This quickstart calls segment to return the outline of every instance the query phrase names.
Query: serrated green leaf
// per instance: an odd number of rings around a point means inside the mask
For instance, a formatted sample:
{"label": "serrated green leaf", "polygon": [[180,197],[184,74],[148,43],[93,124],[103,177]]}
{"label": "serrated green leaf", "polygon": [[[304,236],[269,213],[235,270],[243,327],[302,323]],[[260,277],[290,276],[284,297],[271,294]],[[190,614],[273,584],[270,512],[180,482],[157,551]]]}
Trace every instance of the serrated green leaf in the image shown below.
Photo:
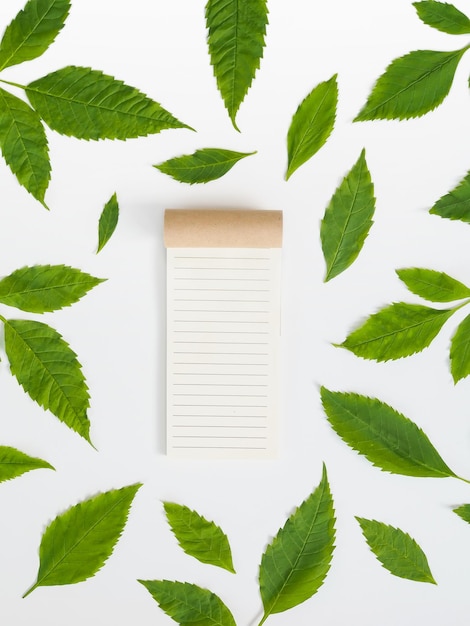
{"label": "serrated green leaf", "polygon": [[87,412],[89,405],[89,393],[80,365],[74,353],[58,332],[44,323],[26,320],[3,320],[5,335],[5,348],[11,371],[25,391],[32,399],[45,409],[50,411],[70,428],[90,442]]}
{"label": "serrated green leaf", "polygon": [[185,506],[169,502],[163,502],[168,522],[181,548],[189,555],[204,563],[214,565],[235,573],[230,546],[227,537],[220,527],[202,517],[195,511]]}
{"label": "serrated green leaf", "polygon": [[305,601],[315,594],[323,583],[329,570],[334,548],[335,528],[335,520],[333,502],[324,465],[321,482],[311,495],[303,502],[289,518],[262,556],[259,575],[260,591],[264,608],[264,615],[260,625],[272,614],[279,613],[294,607]]}
{"label": "serrated green leaf", "polygon": [[470,523],[470,504],[465,504],[452,510],[459,516],[459,517],[468,523]]}
{"label": "serrated green leaf", "polygon": [[468,315],[459,325],[451,340],[450,356],[451,368],[451,372],[453,377],[454,383],[456,383],[470,374],[470,315]]}
{"label": "serrated green leaf", "polygon": [[254,154],[256,152],[245,153],[216,148],[204,148],[196,151],[192,154],[173,158],[154,166],[162,172],[172,177],[176,180],[185,183],[193,184],[198,183],[207,183],[223,176],[241,159]]}
{"label": "serrated green leaf", "polygon": [[230,611],[218,596],[208,590],[193,584],[166,580],[139,580],[157,602],[162,610],[176,622],[182,626],[236,626],[235,621]]}
{"label": "serrated green leaf", "polygon": [[52,465],[41,459],[32,457],[12,447],[4,446],[0,446],[0,482],[7,481],[20,476],[25,473],[35,469],[55,469]]}
{"label": "serrated green leaf", "polygon": [[443,272],[422,268],[405,268],[396,270],[398,276],[412,293],[432,302],[443,303],[450,302],[470,297],[470,288]]}
{"label": "serrated green leaf", "polygon": [[438,215],[443,218],[462,221],[466,223],[470,223],[470,171],[455,188],[440,198],[429,211],[432,214]]}
{"label": "serrated green leaf", "polygon": [[67,66],[29,84],[25,89],[31,104],[48,126],[61,134],[87,140],[110,139],[125,139],[153,134],[169,128],[190,128],[172,116],[168,111],[136,89],[99,71],[83,67]]}
{"label": "serrated green leaf", "polygon": [[416,9],[419,17],[424,23],[442,32],[450,34],[466,34],[470,33],[470,19],[453,5],[448,3],[439,2],[435,0],[422,0],[424,1],[414,2],[413,5]]}
{"label": "serrated green leaf", "polygon": [[268,19],[268,12],[266,0],[208,0],[205,10],[209,52],[218,88],[234,127],[238,130],[236,123],[236,115],[251,85],[256,73],[259,68],[265,44],[265,36]]}
{"label": "serrated green leaf", "polygon": [[22,100],[0,88],[0,145],[4,159],[20,184],[40,202],[44,205],[44,199],[50,178],[51,167],[49,157],[47,137],[39,115],[27,104]]}
{"label": "serrated green leaf", "polygon": [[400,529],[385,524],[374,520],[368,520],[360,517],[356,517],[361,527],[364,536],[370,548],[385,569],[395,576],[419,582],[437,584],[431,572],[426,555],[414,539]]}
{"label": "serrated green leaf", "polygon": [[101,251],[113,234],[117,225],[119,217],[119,206],[116,193],[113,194],[113,195],[104,207],[99,220],[99,232],[97,253]]}
{"label": "serrated green leaf", "polygon": [[328,206],[321,224],[320,232],[323,252],[326,263],[326,271],[325,282],[337,276],[351,265],[359,254],[373,222],[372,218],[375,210],[374,188],[365,158],[365,150],[363,150],[358,160],[337,189]]}
{"label": "serrated green leaf", "polygon": [[457,308],[439,310],[424,306],[399,302],[385,307],[369,317],[365,322],[351,333],[339,347],[343,347],[363,358],[379,361],[393,360],[408,356],[421,351],[428,346],[437,335],[444,324],[451,316]]}
{"label": "serrated green leaf", "polygon": [[44,532],[40,545],[39,552],[40,563],[36,582],[22,597],[29,595],[32,591],[41,586],[66,585],[84,581],[93,576],[100,570],[111,555],[124,529],[132,502],[141,484],[135,484],[130,486],[99,494],[72,507],[54,519]]}
{"label": "serrated green leaf", "polygon": [[288,165],[286,175],[286,180],[302,165],[312,157],[326,142],[333,130],[336,116],[338,97],[337,74],[329,80],[318,84],[306,97],[299,106],[292,119],[287,137],[288,159]]}
{"label": "serrated green leaf", "polygon": [[37,58],[44,53],[57,36],[64,24],[70,9],[70,0],[29,0],[24,7],[7,27],[0,43],[0,71],[7,67]]}
{"label": "serrated green leaf", "polygon": [[373,465],[385,471],[409,476],[442,478],[451,477],[458,478],[443,460],[424,432],[411,420],[380,400],[352,393],[333,392],[323,387],[321,387],[321,399],[329,423],[344,442],[360,454],[365,456]]}
{"label": "serrated green leaf", "polygon": [[79,300],[91,289],[103,281],[77,269],[62,265],[37,265],[19,269],[0,280],[0,303],[30,312],[39,313],[51,312],[71,305]]}
{"label": "serrated green leaf", "polygon": [[375,83],[366,103],[354,121],[362,121],[382,119],[407,119],[421,116],[431,111],[443,102],[451,87],[456,69],[461,58],[468,48],[467,46],[459,50],[447,51],[418,50],[409,53],[393,61]]}

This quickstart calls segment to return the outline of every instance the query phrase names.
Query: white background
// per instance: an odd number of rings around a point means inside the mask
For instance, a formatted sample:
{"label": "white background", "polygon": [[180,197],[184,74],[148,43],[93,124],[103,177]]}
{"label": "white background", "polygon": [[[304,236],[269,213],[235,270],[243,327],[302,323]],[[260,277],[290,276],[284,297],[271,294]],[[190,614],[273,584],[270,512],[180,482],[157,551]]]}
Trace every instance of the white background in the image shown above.
{"label": "white background", "polygon": [[[466,625],[470,606],[470,528],[450,510],[470,500],[470,486],[453,479],[421,479],[385,474],[348,448],[329,427],[319,402],[319,386],[371,395],[391,404],[421,426],[454,472],[470,478],[469,379],[453,386],[448,363],[449,340],[465,310],[451,319],[431,346],[419,355],[386,364],[365,361],[333,345],[370,313],[393,301],[417,302],[395,275],[396,268],[417,266],[440,270],[470,284],[469,226],[429,215],[428,209],[470,170],[470,58],[464,55],[448,99],[432,113],[414,121],[352,123],[376,79],[392,59],[415,49],[453,50],[464,46],[468,38],[442,34],[421,23],[410,1],[269,0],[270,20],[264,60],[237,118],[241,134],[232,127],[215,84],[207,52],[203,0],[75,0],[65,28],[42,58],[5,70],[1,77],[23,84],[69,64],[92,66],[139,88],[197,131],[167,130],[158,135],[122,142],[83,142],[48,131],[53,172],[47,197],[49,213],[21,188],[7,166],[0,162],[0,275],[33,263],[67,264],[108,279],[71,308],[45,316],[23,315],[55,326],[78,354],[91,391],[91,434],[96,450],[29,399],[12,376],[5,357],[0,364],[1,442],[50,461],[57,471],[37,470],[0,486],[0,622],[13,626],[109,625],[115,626],[172,624],[137,579],[166,579],[192,582],[215,591],[232,610],[238,626],[257,624],[262,611],[256,578],[262,551],[291,513],[320,482],[323,461],[326,465],[337,512],[336,550],[329,575],[317,594],[299,607],[268,619],[274,625]],[[281,447],[279,460],[264,462],[171,462],[164,454],[165,388],[165,258],[162,235],[163,210],[168,207],[236,207],[284,210]],[[93,579],[71,586],[39,588],[23,601],[20,596],[36,580],[39,541],[47,524],[64,510],[95,493],[142,481],[123,535],[107,564]],[[343,274],[326,284],[318,229],[329,199],[364,147],[377,198],[375,221],[359,259]],[[338,73],[339,103],[336,127],[325,147],[285,183],[287,129],[297,106],[314,86]],[[167,525],[161,504],[165,499],[187,505],[222,526],[231,541],[236,575],[201,564],[181,552]],[[438,586],[397,579],[381,567],[364,541],[354,515],[381,520],[409,532],[425,550]],[[240,162],[224,178],[206,185],[185,186],[158,172],[152,165],[206,146],[258,153]],[[104,204],[116,191],[122,209],[117,230],[105,249],[96,256],[98,219]],[[2,29],[23,5],[21,0],[3,0],[0,11]],[[1,313],[8,317],[24,316],[3,306]],[[458,8],[469,14],[470,4],[461,1]]]}

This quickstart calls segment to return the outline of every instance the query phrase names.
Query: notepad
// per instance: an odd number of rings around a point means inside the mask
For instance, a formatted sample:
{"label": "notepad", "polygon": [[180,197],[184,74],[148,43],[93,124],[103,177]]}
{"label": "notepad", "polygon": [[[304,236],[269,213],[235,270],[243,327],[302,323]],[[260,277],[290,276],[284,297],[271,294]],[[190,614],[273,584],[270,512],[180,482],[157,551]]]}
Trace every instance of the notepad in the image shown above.
{"label": "notepad", "polygon": [[167,454],[173,457],[211,459],[215,458],[240,459],[275,457],[278,449],[280,308],[280,288],[282,213],[277,211],[189,210],[166,210],[165,215],[165,244],[167,248]]}

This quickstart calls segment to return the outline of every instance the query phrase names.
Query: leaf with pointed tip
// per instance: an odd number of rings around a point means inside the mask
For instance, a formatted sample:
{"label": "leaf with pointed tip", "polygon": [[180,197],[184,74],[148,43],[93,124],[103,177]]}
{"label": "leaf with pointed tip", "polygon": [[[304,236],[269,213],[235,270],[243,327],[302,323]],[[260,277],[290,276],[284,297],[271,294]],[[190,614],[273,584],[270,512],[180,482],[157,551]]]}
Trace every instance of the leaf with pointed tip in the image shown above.
{"label": "leaf with pointed tip", "polygon": [[426,24],[442,32],[458,35],[470,33],[470,19],[453,5],[448,3],[441,2],[434,0],[423,0],[413,3],[420,19]]}
{"label": "leaf with pointed tip", "polygon": [[259,575],[260,591],[264,608],[264,615],[260,625],[272,614],[279,613],[294,607],[305,601],[315,594],[323,583],[329,570],[334,548],[335,528],[335,520],[333,502],[327,478],[326,469],[324,465],[320,484],[314,491],[289,518],[262,556]]}
{"label": "leaf with pointed tip", "polygon": [[457,514],[462,519],[468,523],[470,523],[470,504],[465,504],[452,510],[454,511],[453,512]]}
{"label": "leaf with pointed tip", "polygon": [[333,392],[322,386],[321,391],[321,400],[329,423],[342,440],[353,449],[365,457],[375,466],[384,471],[408,476],[442,478],[450,477],[459,478],[445,463],[424,432],[412,421],[388,405],[375,398],[371,398],[353,393]]}
{"label": "leaf with pointed tip", "polygon": [[0,70],[41,56],[55,39],[63,26],[70,10],[70,0],[29,0],[24,7],[7,27],[0,43]]}
{"label": "leaf with pointed tip", "polygon": [[101,251],[113,234],[117,225],[119,217],[119,206],[116,193],[115,192],[104,207],[99,220],[99,237],[97,253]]}
{"label": "leaf with pointed tip", "polygon": [[240,160],[248,156],[255,154],[255,152],[245,153],[216,148],[206,148],[195,151],[193,154],[176,157],[154,166],[162,172],[181,182],[190,184],[201,183],[207,183],[223,176]]}
{"label": "leaf with pointed tip", "polygon": [[70,428],[90,442],[87,412],[89,405],[89,393],[80,365],[74,353],[58,332],[44,323],[26,320],[3,320],[5,335],[5,348],[11,371],[25,391],[32,399],[45,409],[50,411]]}
{"label": "leaf with pointed tip", "polygon": [[443,272],[422,268],[405,268],[396,270],[398,276],[412,293],[432,302],[443,303],[450,302],[470,297],[470,288]]}
{"label": "leaf with pointed tip", "polygon": [[419,117],[431,111],[441,104],[448,94],[451,87],[456,69],[461,58],[468,48],[467,46],[459,50],[449,51],[418,50],[409,53],[393,61],[375,83],[366,103],[354,121],[362,121],[382,119],[406,119]]}
{"label": "leaf with pointed tip", "polygon": [[32,457],[12,447],[4,446],[0,446],[0,482],[7,481],[20,476],[25,473],[37,469],[49,469],[54,470],[54,467],[42,459]]}
{"label": "leaf with pointed tip", "polygon": [[312,157],[326,142],[333,130],[336,116],[338,97],[337,74],[329,80],[318,84],[306,97],[299,106],[293,117],[289,128],[287,140],[288,156],[288,165],[286,175],[286,181],[302,165]]}
{"label": "leaf with pointed tip", "polygon": [[414,539],[400,529],[374,520],[369,520],[359,517],[355,517],[360,525],[364,536],[371,550],[385,569],[395,576],[419,582],[437,584],[431,572],[426,555]]}
{"label": "leaf with pointed tip", "polygon": [[265,44],[265,36],[268,19],[268,13],[266,0],[251,0],[247,2],[241,2],[237,0],[208,0],[205,10],[209,52],[218,88],[233,125],[238,130],[236,123],[236,115],[252,83],[261,60]]}
{"label": "leaf with pointed tip", "polygon": [[45,193],[49,184],[51,168],[49,157],[47,137],[39,116],[27,103],[6,91],[0,88],[0,145],[4,159],[20,184],[40,202],[45,206],[44,201]]}
{"label": "leaf with pointed tip", "polygon": [[110,139],[127,139],[157,133],[164,129],[173,128],[190,128],[175,118],[158,104],[133,87],[91,68],[67,66],[29,84],[25,89],[31,104],[48,126],[61,134],[87,140]]}
{"label": "leaf with pointed tip", "polygon": [[136,484],[99,494],[72,507],[54,519],[44,532],[40,545],[39,552],[40,563],[36,581],[23,597],[25,597],[40,586],[66,585],[84,581],[93,576],[102,568],[112,553],[125,527],[132,502],[141,484]]}
{"label": "leaf with pointed tip", "polygon": [[450,356],[451,368],[451,372],[455,383],[464,378],[470,375],[470,315],[468,315],[459,325],[451,340]]}
{"label": "leaf with pointed tip", "polygon": [[236,626],[233,616],[227,607],[218,596],[208,590],[193,584],[166,580],[138,580],[146,588],[165,613],[181,626]]}
{"label": "leaf with pointed tip", "polygon": [[181,548],[189,555],[197,559],[203,563],[215,565],[234,573],[231,550],[227,536],[214,522],[210,522],[196,512],[185,506],[169,502],[164,502],[164,507],[168,522]]}
{"label": "leaf with pointed tip", "polygon": [[374,188],[365,158],[365,150],[363,150],[358,160],[339,186],[332,198],[325,212],[320,231],[323,252],[326,263],[326,271],[325,282],[335,277],[349,267],[359,255],[373,222],[372,218],[375,210]]}
{"label": "leaf with pointed tip", "polygon": [[440,198],[434,205],[429,212],[438,216],[452,220],[459,220],[470,224],[470,172],[468,172],[455,188]]}

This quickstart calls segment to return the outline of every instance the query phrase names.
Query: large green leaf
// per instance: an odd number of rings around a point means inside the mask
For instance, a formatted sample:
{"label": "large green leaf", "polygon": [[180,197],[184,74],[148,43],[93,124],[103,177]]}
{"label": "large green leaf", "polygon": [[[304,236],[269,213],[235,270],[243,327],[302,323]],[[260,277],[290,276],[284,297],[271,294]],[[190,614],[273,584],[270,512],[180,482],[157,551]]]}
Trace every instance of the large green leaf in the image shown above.
{"label": "large green leaf", "polygon": [[452,510],[459,516],[459,517],[468,523],[470,523],[470,504],[464,504]]}
{"label": "large green leaf", "polygon": [[336,112],[338,100],[338,93],[337,76],[335,75],[329,80],[318,84],[306,97],[299,106],[292,119],[287,135],[288,165],[286,175],[286,180],[302,165],[308,160],[325,144],[333,129],[336,117]]}
{"label": "large green leaf", "polygon": [[91,289],[103,281],[77,269],[62,265],[37,265],[19,269],[0,280],[0,303],[30,312],[41,313],[54,311],[70,305],[76,302],[81,298]]}
{"label": "large green leaf", "polygon": [[189,128],[152,100],[136,89],[99,71],[83,67],[67,66],[29,84],[25,89],[28,97],[33,107],[50,128],[62,134],[83,139],[123,139],[149,135],[168,128]]}
{"label": "large green leaf", "polygon": [[89,404],[89,393],[80,365],[75,354],[57,331],[42,322],[23,320],[3,320],[5,333],[5,347],[11,371],[21,385],[34,401],[44,408],[49,410],[69,427],[89,441],[89,421],[87,415]]}
{"label": "large green leaf", "polygon": [[466,223],[470,223],[470,172],[468,172],[455,188],[440,198],[429,211],[432,214],[438,215],[443,218],[462,221]]}
{"label": "large green leaf", "polygon": [[362,121],[380,119],[406,119],[418,117],[432,110],[442,103],[450,90],[458,63],[469,46],[450,52],[444,51],[420,50],[411,52],[404,56],[394,60],[387,68],[384,74],[380,76],[372,90],[366,103],[354,121]]}
{"label": "large green leaf", "polygon": [[385,569],[396,576],[415,581],[437,584],[430,570],[426,555],[414,539],[400,529],[385,524],[377,521],[356,517],[361,527],[364,536],[370,548]]}
{"label": "large green leaf", "polygon": [[470,297],[470,288],[464,284],[443,272],[422,268],[403,268],[396,271],[397,275],[405,284],[411,292],[431,302],[446,303]]}
{"label": "large green leaf", "polygon": [[327,478],[326,468],[323,467],[322,479],[319,485],[309,497],[294,512],[266,550],[262,557],[259,576],[260,590],[264,608],[264,615],[259,625],[263,624],[269,615],[282,612],[298,605],[313,596],[323,583],[329,570],[334,548],[335,529],[334,525],[335,521],[333,503]]}
{"label": "large green leaf", "polygon": [[54,470],[54,467],[42,459],[32,457],[12,447],[4,446],[0,446],[0,482],[8,481],[34,469],[50,469]]}
{"label": "large green leaf", "polygon": [[358,160],[339,186],[332,198],[325,212],[320,231],[323,252],[326,263],[326,271],[325,282],[341,273],[351,265],[359,254],[373,222],[372,218],[375,210],[374,188],[365,158],[365,150],[363,150]]}
{"label": "large green leaf", "polygon": [[343,343],[338,345],[349,350],[358,356],[378,361],[387,361],[409,356],[426,348],[438,334],[444,324],[456,310],[456,308],[439,310],[424,306],[399,302],[385,307],[369,317],[362,325],[349,334]]}
{"label": "large green leaf", "polygon": [[99,220],[98,237],[98,245],[97,252],[100,252],[112,236],[116,228],[119,217],[119,205],[116,194],[115,192],[104,207]]}
{"label": "large green leaf", "polygon": [[470,33],[470,19],[452,4],[440,2],[435,0],[423,0],[418,2],[414,2],[413,5],[416,9],[419,17],[424,23],[442,32],[450,34],[466,34]]}
{"label": "large green leaf", "polygon": [[49,157],[47,137],[39,116],[27,103],[6,91],[0,88],[0,145],[4,159],[22,186],[44,205],[45,193],[49,183],[51,168]]}
{"label": "large green leaf", "polygon": [[206,7],[206,23],[208,31],[208,44],[211,61],[219,90],[233,125],[238,130],[236,123],[236,115],[251,85],[263,54],[268,13],[266,0],[208,0]]}
{"label": "large green leaf", "polygon": [[64,24],[70,9],[70,0],[29,0],[24,7],[7,27],[0,43],[0,71],[6,67],[12,66],[38,57],[44,53],[57,36]]}
{"label": "large green leaf", "polygon": [[124,529],[132,502],[141,484],[136,484],[99,494],[72,507],[54,519],[44,532],[40,545],[39,552],[40,563],[36,581],[23,597],[29,595],[32,591],[41,586],[65,585],[85,581],[101,569],[112,553]]}
{"label": "large green leaf", "polygon": [[329,422],[334,430],[350,447],[366,457],[373,465],[385,471],[409,476],[442,478],[449,477],[458,478],[443,460],[424,432],[411,420],[380,400],[353,393],[334,392],[322,387],[321,392],[322,403]]}
{"label": "large green leaf", "polygon": [[217,595],[194,584],[163,580],[139,580],[157,602],[163,611],[176,622],[182,626],[236,626],[235,621],[230,611]]}
{"label": "large green leaf", "polygon": [[454,335],[451,340],[450,356],[451,368],[451,372],[455,383],[466,377],[470,374],[470,315],[468,315],[459,325]]}
{"label": "large green leaf", "polygon": [[164,507],[169,524],[181,548],[189,555],[204,563],[215,565],[234,573],[231,550],[227,536],[214,522],[210,522],[196,512],[185,506],[165,501]]}

